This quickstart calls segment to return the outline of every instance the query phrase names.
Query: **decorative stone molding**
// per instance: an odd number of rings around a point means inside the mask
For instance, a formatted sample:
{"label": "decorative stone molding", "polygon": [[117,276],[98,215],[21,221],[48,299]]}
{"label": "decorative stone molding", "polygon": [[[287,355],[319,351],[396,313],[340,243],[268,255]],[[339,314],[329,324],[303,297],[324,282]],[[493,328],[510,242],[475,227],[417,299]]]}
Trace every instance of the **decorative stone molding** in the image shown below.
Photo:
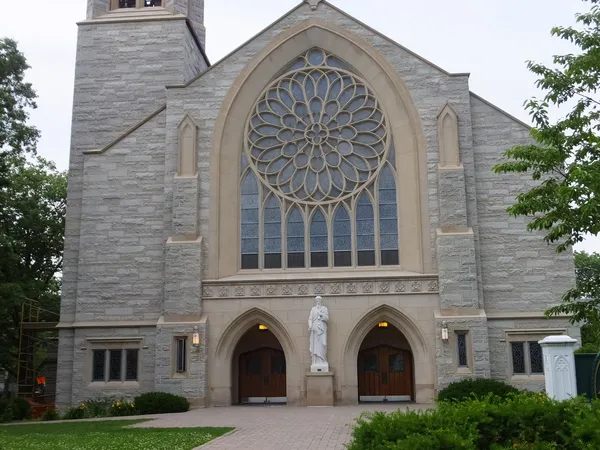
{"label": "decorative stone molding", "polygon": [[178,166],[177,175],[185,177],[195,176],[197,172],[197,136],[198,126],[190,115],[186,114],[179,126],[179,135]]}
{"label": "decorative stone molding", "polygon": [[310,297],[317,295],[339,296],[374,295],[412,295],[437,294],[439,290],[439,283],[437,278],[424,278],[418,279],[407,279],[361,280],[334,280],[326,282],[321,281],[301,282],[290,282],[289,280],[261,282],[254,282],[242,281],[226,283],[215,281],[204,281],[203,298],[208,299],[223,298],[282,297],[287,296]]}
{"label": "decorative stone molding", "polygon": [[455,167],[460,165],[459,141],[458,136],[458,118],[456,113],[452,107],[448,104],[446,104],[438,116],[438,133],[440,157],[439,158],[440,166],[444,167],[453,166]]}

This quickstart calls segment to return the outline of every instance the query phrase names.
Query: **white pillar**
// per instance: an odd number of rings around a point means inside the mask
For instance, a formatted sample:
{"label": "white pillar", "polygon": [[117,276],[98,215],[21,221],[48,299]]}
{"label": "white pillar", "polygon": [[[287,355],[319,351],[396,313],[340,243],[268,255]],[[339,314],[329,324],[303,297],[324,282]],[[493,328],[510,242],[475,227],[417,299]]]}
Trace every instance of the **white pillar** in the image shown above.
{"label": "white pillar", "polygon": [[551,398],[561,401],[577,396],[576,378],[574,352],[574,346],[577,342],[577,340],[565,335],[558,336],[548,336],[538,343],[542,346],[543,353],[546,391]]}

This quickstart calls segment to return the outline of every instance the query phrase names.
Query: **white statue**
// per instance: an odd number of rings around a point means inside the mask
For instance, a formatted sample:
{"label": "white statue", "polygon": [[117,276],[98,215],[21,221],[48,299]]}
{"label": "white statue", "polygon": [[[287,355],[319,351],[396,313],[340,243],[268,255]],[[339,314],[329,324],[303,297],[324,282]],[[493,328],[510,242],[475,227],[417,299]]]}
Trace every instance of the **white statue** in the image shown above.
{"label": "white statue", "polygon": [[329,367],[326,356],[327,350],[327,326],[329,318],[328,313],[328,309],[322,305],[322,297],[316,296],[316,304],[311,310],[308,323],[310,334],[310,351],[312,358],[311,372],[329,372]]}

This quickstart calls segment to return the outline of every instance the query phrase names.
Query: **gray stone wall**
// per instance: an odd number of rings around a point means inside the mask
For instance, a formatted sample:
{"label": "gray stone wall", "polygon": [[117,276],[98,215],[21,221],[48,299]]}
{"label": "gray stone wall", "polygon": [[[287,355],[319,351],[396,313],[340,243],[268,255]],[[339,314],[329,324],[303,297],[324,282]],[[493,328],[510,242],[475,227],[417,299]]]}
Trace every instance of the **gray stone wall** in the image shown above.
{"label": "gray stone wall", "polygon": [[79,272],[76,320],[81,321],[112,320],[147,320],[158,319],[163,310],[164,246],[168,233],[165,227],[163,206],[164,202],[164,170],[163,151],[165,114],[161,113],[145,124],[137,131],[101,155],[86,155],[84,167],[84,187],[82,196],[81,233],[79,252]]}
{"label": "gray stone wall", "polygon": [[[438,391],[453,382],[466,378],[489,378],[491,373],[490,368],[490,358],[487,322],[485,317],[456,318],[447,317],[436,320],[436,355],[437,379],[437,387]],[[456,340],[456,331],[467,331],[468,367],[458,368],[458,352]],[[444,342],[440,339],[443,320],[447,322],[449,337],[448,342]]]}
{"label": "gray stone wall", "polygon": [[525,377],[523,376],[513,377],[510,362],[510,344],[507,338],[507,330],[517,333],[521,330],[526,330],[531,333],[539,330],[537,334],[531,334],[531,340],[540,340],[547,335],[556,334],[561,334],[560,330],[564,330],[570,337],[577,339],[581,342],[581,336],[579,327],[571,325],[567,319],[555,319],[551,320],[543,319],[516,319],[491,320],[488,321],[489,346],[491,365],[491,374],[492,378],[499,379],[511,384],[519,388],[540,391],[544,388],[544,380],[540,377]]}
{"label": "gray stone wall", "polygon": [[[123,398],[131,400],[136,396],[142,393],[154,390],[155,376],[155,350],[156,332],[154,328],[98,328],[96,329],[81,329],[75,330],[73,360],[71,404],[76,405],[88,399],[94,399],[100,397],[106,397]],[[103,387],[94,386],[91,382],[92,372],[92,346],[88,338],[116,338],[140,338],[139,349],[138,382],[117,383],[108,383]],[[59,384],[62,377],[59,368]]]}
{"label": "gray stone wall", "polygon": [[[67,324],[77,320],[119,320],[156,318],[162,311],[164,244],[171,222],[171,217],[164,221],[164,117],[156,119],[104,155],[84,156],[83,151],[102,148],[153,112],[165,101],[165,85],[185,83],[207,67],[184,19],[160,21],[135,21],[119,23],[98,23],[90,21],[80,24],[78,36],[73,113],[61,312],[61,321]],[[74,331],[62,330],[60,335],[58,373],[58,404],[64,406],[75,403],[83,396],[84,378],[74,379],[74,364],[82,364],[81,355],[75,352]],[[88,1],[88,20],[99,11],[107,11],[107,0]],[[144,383],[141,388],[149,390],[152,385]]]}
{"label": "gray stone wall", "polygon": [[[208,335],[206,323],[169,324],[165,323],[159,325],[156,331],[156,356],[155,365],[156,369],[155,384],[155,389],[161,391],[185,396],[190,402],[193,407],[200,407],[205,406],[205,400],[208,389],[207,364],[207,341]],[[187,337],[187,366],[185,373],[176,373],[174,359],[175,337]],[[192,336],[191,331],[194,325],[198,326],[200,337],[200,346],[195,348],[192,344]]]}
{"label": "gray stone wall", "polygon": [[543,233],[531,233],[526,230],[528,219],[521,217],[509,217],[505,209],[515,202],[516,195],[536,185],[529,176],[514,174],[499,175],[492,173],[492,168],[501,161],[503,152],[512,146],[530,142],[529,132],[527,128],[477,98],[472,97],[473,130],[476,173],[477,198],[480,228],[479,250],[483,280],[484,302],[487,311],[511,310],[516,311],[542,311],[560,302],[560,298],[575,279],[572,252],[556,253],[553,247],[543,242]]}

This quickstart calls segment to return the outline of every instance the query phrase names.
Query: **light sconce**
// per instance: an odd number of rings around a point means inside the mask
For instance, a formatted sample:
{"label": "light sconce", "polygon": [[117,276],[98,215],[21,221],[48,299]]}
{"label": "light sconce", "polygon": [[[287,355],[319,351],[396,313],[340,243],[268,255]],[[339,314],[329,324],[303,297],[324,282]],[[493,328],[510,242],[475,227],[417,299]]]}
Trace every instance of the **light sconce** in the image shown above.
{"label": "light sconce", "polygon": [[259,331],[263,332],[268,330],[268,327],[267,326],[263,324],[259,324],[258,328],[259,330]]}
{"label": "light sconce", "polygon": [[448,327],[446,321],[443,321],[442,324],[441,334],[443,343],[444,342],[446,342],[449,340]]}
{"label": "light sconce", "polygon": [[200,335],[198,326],[194,326],[193,331],[192,341],[192,345],[195,347],[199,347],[200,343]]}
{"label": "light sconce", "polygon": [[380,328],[388,328],[389,324],[387,321],[383,321],[378,324],[379,329]]}

